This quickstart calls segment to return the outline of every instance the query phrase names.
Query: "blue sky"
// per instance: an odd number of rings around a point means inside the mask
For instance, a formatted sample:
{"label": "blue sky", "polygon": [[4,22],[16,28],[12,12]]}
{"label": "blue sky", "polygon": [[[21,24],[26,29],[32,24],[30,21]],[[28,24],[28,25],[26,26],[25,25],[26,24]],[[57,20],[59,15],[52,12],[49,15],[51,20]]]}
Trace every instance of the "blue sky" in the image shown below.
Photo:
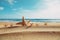
{"label": "blue sky", "polygon": [[44,18],[49,19],[60,19],[60,0],[0,0],[0,18],[7,18],[7,19],[11,18],[9,19],[14,18],[22,18],[20,17],[25,16],[25,18],[39,18],[46,19]]}

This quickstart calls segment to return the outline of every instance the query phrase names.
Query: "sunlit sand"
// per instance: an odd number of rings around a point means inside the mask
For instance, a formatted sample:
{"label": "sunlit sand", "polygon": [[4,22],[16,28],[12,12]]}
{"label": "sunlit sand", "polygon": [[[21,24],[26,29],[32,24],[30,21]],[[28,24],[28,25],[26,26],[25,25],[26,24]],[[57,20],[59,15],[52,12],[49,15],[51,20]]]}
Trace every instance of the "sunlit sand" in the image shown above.
{"label": "sunlit sand", "polygon": [[22,22],[0,22],[0,40],[60,40],[59,37],[60,39],[60,23],[52,22],[37,22],[25,21],[23,16]]}
{"label": "sunlit sand", "polygon": [[60,27],[60,23],[58,22],[31,22],[29,19],[28,21],[24,20],[24,17],[22,17],[22,22],[0,22],[0,28],[4,28],[13,27],[21,27],[19,26],[24,27],[24,26],[31,27]]}

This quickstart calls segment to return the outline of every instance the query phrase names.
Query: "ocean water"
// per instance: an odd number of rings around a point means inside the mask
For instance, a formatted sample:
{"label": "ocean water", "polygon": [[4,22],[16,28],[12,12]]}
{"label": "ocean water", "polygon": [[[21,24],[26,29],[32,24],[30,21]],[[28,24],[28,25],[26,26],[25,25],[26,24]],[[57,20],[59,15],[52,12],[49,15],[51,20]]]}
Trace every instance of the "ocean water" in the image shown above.
{"label": "ocean water", "polygon": [[[24,19],[26,20],[30,20],[32,22],[60,22],[60,19]],[[21,19],[0,19],[0,22],[21,22],[23,20]]]}

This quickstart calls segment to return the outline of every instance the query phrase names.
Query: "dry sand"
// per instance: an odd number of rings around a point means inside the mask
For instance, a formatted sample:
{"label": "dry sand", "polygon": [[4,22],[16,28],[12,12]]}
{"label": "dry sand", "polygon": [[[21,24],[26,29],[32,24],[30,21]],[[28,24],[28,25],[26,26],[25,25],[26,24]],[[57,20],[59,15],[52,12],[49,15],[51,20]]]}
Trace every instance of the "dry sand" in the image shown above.
{"label": "dry sand", "polygon": [[[1,23],[0,24],[0,25],[4,25],[2,26],[4,27],[0,26],[0,34],[4,34],[11,33],[24,32],[60,32],[60,23],[46,23],[48,24],[44,23],[32,23],[34,24],[30,27],[26,26],[16,25],[16,23],[3,22]],[[14,27],[9,26],[12,24]],[[5,25],[5,24],[7,24],[6,28]],[[56,25],[56,26],[55,27],[55,25]],[[12,28],[9,28],[10,27]],[[27,29],[27,27],[28,27],[28,28]]]}
{"label": "dry sand", "polygon": [[[31,28],[26,29],[27,26],[24,27],[20,25],[16,25],[16,23],[13,22],[13,23],[10,23],[10,22],[0,22],[0,40],[60,40],[60,28],[57,27],[60,27],[60,23],[33,23],[32,27]],[[7,28],[7,27],[10,27],[11,24],[12,24],[13,26],[18,26],[13,28]],[[56,27],[56,28],[52,28],[52,27]],[[46,27],[46,28],[43,28]],[[28,25],[29,25],[29,24]],[[7,26],[6,25],[7,25]],[[5,27],[6,26],[6,27]],[[50,28],[51,27],[51,28]]]}
{"label": "dry sand", "polygon": [[[32,24],[31,28],[32,27],[60,27],[60,23],[52,22],[49,23],[49,22],[44,23],[46,22],[33,22],[35,23],[31,22]],[[11,25],[16,26],[23,26],[21,25],[16,25],[16,23],[14,22],[0,22],[0,28],[11,27]],[[29,23],[26,25],[29,26],[31,24]]]}
{"label": "dry sand", "polygon": [[34,32],[30,32],[26,33],[18,33],[8,34],[0,35],[0,40],[60,40],[60,33],[55,33],[43,32],[36,32],[38,33]]}

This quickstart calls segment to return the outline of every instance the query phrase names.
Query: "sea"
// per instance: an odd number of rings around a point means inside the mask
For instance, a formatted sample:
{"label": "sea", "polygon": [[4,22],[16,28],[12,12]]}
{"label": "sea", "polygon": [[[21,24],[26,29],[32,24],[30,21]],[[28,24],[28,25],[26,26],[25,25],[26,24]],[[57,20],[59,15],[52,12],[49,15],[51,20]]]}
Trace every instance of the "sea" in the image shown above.
{"label": "sea", "polygon": [[[30,20],[32,22],[60,22],[60,19],[24,19],[26,20]],[[21,19],[0,19],[0,22],[21,22],[23,20]]]}

